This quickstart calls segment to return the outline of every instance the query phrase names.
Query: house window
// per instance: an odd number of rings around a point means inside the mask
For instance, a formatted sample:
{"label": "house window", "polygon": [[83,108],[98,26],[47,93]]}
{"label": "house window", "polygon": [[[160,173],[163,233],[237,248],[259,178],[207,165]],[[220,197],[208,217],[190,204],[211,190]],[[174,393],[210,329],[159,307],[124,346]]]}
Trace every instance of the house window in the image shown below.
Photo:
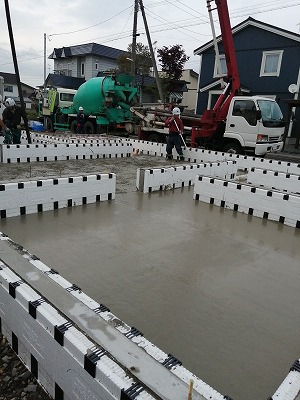
{"label": "house window", "polygon": [[221,71],[221,75],[218,70],[217,58],[215,58],[214,74],[213,77],[215,78],[228,75],[227,74],[227,68],[225,56],[224,54],[220,54],[220,59]]}
{"label": "house window", "polygon": [[81,76],[84,76],[85,74],[85,66],[84,62],[82,63],[81,64]]}
{"label": "house window", "polygon": [[13,86],[11,85],[4,85],[4,91],[6,92],[13,93]]}
{"label": "house window", "polygon": [[283,52],[283,50],[277,50],[275,51],[264,51],[262,57],[262,61],[261,65],[260,76],[278,76],[280,75],[280,71]]}

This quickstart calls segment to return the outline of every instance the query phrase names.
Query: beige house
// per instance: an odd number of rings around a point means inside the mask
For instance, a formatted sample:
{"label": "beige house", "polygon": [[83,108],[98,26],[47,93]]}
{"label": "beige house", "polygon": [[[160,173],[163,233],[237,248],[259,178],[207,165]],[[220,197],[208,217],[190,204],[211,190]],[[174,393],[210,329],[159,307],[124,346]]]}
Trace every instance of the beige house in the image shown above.
{"label": "beige house", "polygon": [[197,94],[198,86],[198,82],[199,74],[193,70],[191,69],[186,69],[188,70],[184,70],[181,79],[186,81],[187,83],[187,87],[188,91],[187,92],[183,92],[183,96],[182,101],[180,105],[186,107],[184,108],[190,111],[195,111],[198,93]]}

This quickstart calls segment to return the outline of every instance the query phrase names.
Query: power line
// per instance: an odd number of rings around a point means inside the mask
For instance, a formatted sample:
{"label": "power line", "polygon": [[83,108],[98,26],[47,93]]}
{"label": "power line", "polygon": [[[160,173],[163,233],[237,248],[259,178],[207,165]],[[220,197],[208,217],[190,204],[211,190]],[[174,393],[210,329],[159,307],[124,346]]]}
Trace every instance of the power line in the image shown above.
{"label": "power line", "polygon": [[[150,11],[155,16],[160,19],[169,23],[167,24],[172,24],[171,28],[164,22],[163,24],[157,25],[152,26],[152,33],[158,33],[170,30],[171,31],[175,29],[183,29],[187,27],[195,26],[199,26],[203,24],[203,21],[199,22],[199,19],[193,23],[193,19],[185,20],[181,20],[177,22],[171,22],[165,19]],[[132,33],[131,31],[123,31],[128,22],[128,19],[121,33],[114,35],[108,35],[103,37],[86,40],[82,43],[91,42],[95,40],[101,40],[102,43],[107,43],[118,40],[123,39],[127,37],[131,37]],[[251,7],[252,15],[293,7],[300,5],[299,1],[298,3],[292,4],[282,5],[279,7],[274,7],[270,9],[262,10],[255,11],[256,8],[261,8],[261,5]],[[127,10],[132,7],[128,7],[110,18],[92,26],[76,31],[64,33],[57,34],[53,34],[50,36],[76,33],[85,30],[103,23],[114,18],[116,16]],[[238,8],[233,10],[233,14],[237,13],[237,15],[233,15],[232,18],[239,18],[248,14],[238,14],[241,10],[245,11],[245,8]],[[29,61],[42,58],[42,56],[36,56],[38,57],[33,57],[22,60],[19,59],[19,62]],[[162,3],[172,4],[167,0],[163,0],[152,5],[164,4]],[[269,4],[270,5],[277,3],[279,0],[274,1],[270,1],[263,4],[265,5]],[[0,64],[0,66],[7,65],[11,64],[13,62],[6,63]],[[145,34],[142,30],[140,34]],[[197,35],[199,34],[195,32],[191,32]],[[192,39],[198,40],[198,38],[194,38]],[[178,2],[182,3],[180,0]],[[192,37],[187,34],[187,36]],[[203,36],[207,36],[202,34],[201,34]],[[24,57],[27,55],[25,53]]]}
{"label": "power line", "polygon": [[68,32],[56,33],[48,35],[51,36],[58,36],[71,34],[81,32],[87,30],[105,23],[113,19],[117,16],[121,14],[125,11],[132,8],[131,6],[124,9],[118,13],[111,17],[105,20],[91,26],[77,30]]}

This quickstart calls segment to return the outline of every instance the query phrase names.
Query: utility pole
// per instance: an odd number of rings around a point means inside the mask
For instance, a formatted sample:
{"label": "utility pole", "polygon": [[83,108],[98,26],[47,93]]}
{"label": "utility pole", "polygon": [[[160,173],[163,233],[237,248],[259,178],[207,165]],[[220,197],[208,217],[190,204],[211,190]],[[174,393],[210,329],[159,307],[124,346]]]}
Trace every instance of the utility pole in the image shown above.
{"label": "utility pole", "polygon": [[157,68],[156,61],[151,40],[149,31],[147,21],[143,4],[142,0],[139,0],[140,7],[142,14],[146,33],[147,39],[153,65],[154,72],[158,89],[160,99],[162,103],[164,102],[164,98],[161,84]]}
{"label": "utility pole", "polygon": [[[44,33],[44,83],[43,87],[42,102],[42,110],[44,106],[44,100],[46,97],[46,33]],[[44,125],[44,129],[46,129],[46,123],[47,119],[45,115],[43,121]],[[41,101],[39,100],[38,100],[39,102]]]}
{"label": "utility pole", "polygon": [[22,112],[22,116],[24,121],[28,144],[31,144],[31,139],[28,124],[28,120],[26,112],[23,94],[21,84],[19,70],[17,60],[15,47],[12,28],[11,20],[10,15],[8,0],[5,0],[5,6],[7,22],[10,40],[11,46],[12,55],[15,71],[18,89],[21,106]]}
{"label": "utility pole", "polygon": [[46,91],[46,33],[44,33],[44,95]]}
{"label": "utility pole", "polygon": [[132,51],[131,60],[132,58],[131,67],[131,75],[134,76],[136,75],[136,46],[137,28],[137,24],[138,6],[138,0],[135,0],[134,9],[134,19],[133,26],[132,45]]}

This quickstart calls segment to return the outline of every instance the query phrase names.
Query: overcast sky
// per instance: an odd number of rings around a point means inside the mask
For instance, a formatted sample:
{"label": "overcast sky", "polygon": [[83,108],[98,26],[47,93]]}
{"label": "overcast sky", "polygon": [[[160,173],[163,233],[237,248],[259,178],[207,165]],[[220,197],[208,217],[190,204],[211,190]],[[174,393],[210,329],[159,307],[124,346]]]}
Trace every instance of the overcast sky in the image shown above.
{"label": "overcast sky", "polygon": [[[51,53],[53,48],[93,42],[124,50],[132,40],[133,18],[133,10],[134,0],[112,0],[108,1],[94,0],[39,0],[38,2],[30,0],[12,0],[9,4],[11,18],[20,74],[22,82],[35,87],[43,84],[44,72],[44,32],[47,36],[46,47],[47,58]],[[199,71],[199,56],[194,56],[193,52],[196,48],[209,41],[212,37],[205,0],[143,0],[152,42],[156,48],[168,47],[177,44],[182,45],[186,53],[191,58],[184,67]],[[293,32],[299,33],[300,23],[300,0],[267,0],[263,2],[258,0],[228,0],[228,4],[232,27],[236,25],[250,16],[260,21],[274,25]],[[0,71],[14,73],[9,37],[8,33],[4,0],[0,6],[0,25],[1,29],[0,44]],[[141,12],[139,12],[137,41],[147,45],[147,39],[145,33]],[[47,74],[53,70],[53,61],[47,59]],[[213,15],[217,22],[217,16],[216,11]],[[216,22],[216,30],[218,35],[218,26]]]}

